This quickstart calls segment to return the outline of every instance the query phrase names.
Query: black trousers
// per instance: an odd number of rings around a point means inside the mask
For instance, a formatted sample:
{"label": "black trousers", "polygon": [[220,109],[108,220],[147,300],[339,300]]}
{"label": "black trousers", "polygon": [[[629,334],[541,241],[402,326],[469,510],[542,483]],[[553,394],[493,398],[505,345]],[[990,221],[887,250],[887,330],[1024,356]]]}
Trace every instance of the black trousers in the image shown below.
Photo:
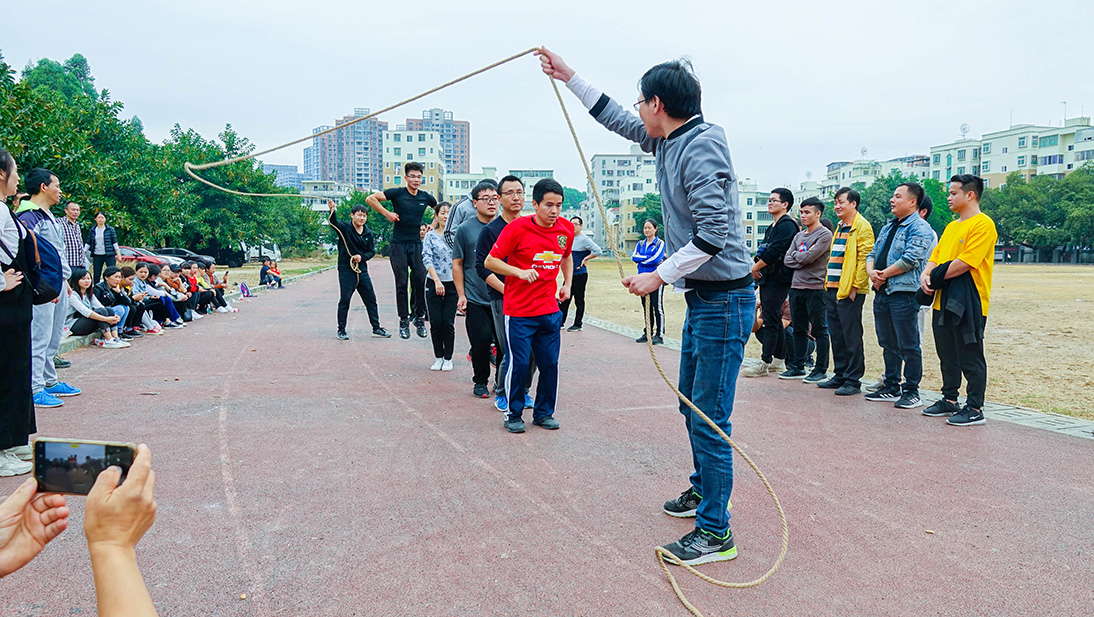
{"label": "black trousers", "polygon": [[[663,297],[663,287],[660,287],[655,290],[646,296],[642,296],[641,299],[643,310],[643,333],[655,337],[659,337],[663,335],[664,320]],[[652,334],[647,331],[647,316],[646,318],[647,304],[652,308],[648,309],[653,311],[652,319],[654,331]]]}
{"label": "black trousers", "polygon": [[106,255],[92,255],[93,273],[93,281],[96,285],[101,279],[101,273],[105,265],[106,266],[116,266],[116,257],[113,253]]}
{"label": "black trousers", "polygon": [[190,308],[195,310],[200,313],[204,313],[215,296],[211,291],[200,290],[193,293],[188,303]]}
{"label": "black trousers", "polygon": [[788,363],[788,367],[804,371],[804,363],[808,353],[808,341],[811,333],[816,343],[816,356],[814,370],[818,372],[827,372],[829,364],[829,339],[825,301],[825,291],[821,289],[791,289],[789,295],[793,334],[793,350],[792,359]]}
{"label": "black trousers", "polygon": [[[37,432],[32,396],[31,379],[31,346],[32,292],[25,278],[18,287],[0,292],[0,450],[27,445],[29,435]],[[23,255],[18,253],[17,262],[9,266],[19,271],[25,271],[18,264]]]}
{"label": "black trousers", "polygon": [[[111,326],[105,322],[91,319],[91,318],[81,316],[74,322],[70,328],[71,334],[77,336],[84,336],[99,331],[104,331]],[[108,309],[94,309],[94,312],[105,317],[110,317],[115,314]]]}
{"label": "black trousers", "polygon": [[349,270],[338,270],[340,296],[337,311],[337,321],[338,331],[344,331],[346,327],[348,312],[353,293],[357,292],[366,308],[373,329],[381,328],[378,313],[377,299],[367,270],[362,262],[362,272],[359,274]]}
{"label": "black trousers", "polygon": [[759,286],[761,309],[762,326],[756,334],[762,345],[761,358],[763,362],[771,363],[774,358],[788,359],[793,363],[794,359],[787,348],[786,339],[783,333],[782,313],[782,307],[789,291],[789,285],[778,285],[770,283]]}
{"label": "black trousers", "polygon": [[566,321],[569,307],[572,300],[575,305],[575,315],[573,326],[580,327],[583,325],[583,319],[585,308],[585,295],[588,278],[588,272],[573,275],[571,283],[571,297],[561,304],[562,318],[563,326]]}
{"label": "black trousers", "polygon": [[[966,381],[967,405],[978,410],[982,409],[986,390],[987,368],[982,338],[979,342],[966,344],[959,327],[933,325],[935,344],[940,363],[940,369],[943,381],[942,394],[947,400],[957,401],[963,374]],[[933,317],[937,318],[939,311],[933,311]]]}
{"label": "black trousers", "polygon": [[825,300],[832,350],[835,378],[841,380],[843,384],[859,387],[865,370],[863,339],[862,312],[866,294],[858,293],[853,301],[849,298],[837,300],[837,289],[825,289]]}
{"label": "black trousers", "polygon": [[434,357],[451,360],[453,352],[455,332],[454,324],[458,297],[454,283],[450,281],[443,281],[444,295],[437,295],[435,283],[431,278],[426,281],[426,295]]}
{"label": "black trousers", "polygon": [[[394,274],[397,311],[401,322],[408,321],[412,316],[415,321],[425,319],[427,311],[425,297],[425,287],[426,271],[422,257],[422,242],[413,243],[394,243],[390,244],[391,254],[390,260]],[[408,282],[409,287],[410,303],[408,307]]]}
{"label": "black trousers", "polygon": [[490,305],[480,305],[469,301],[467,304],[465,325],[471,349],[470,353],[473,372],[473,383],[485,385],[489,382],[491,365],[490,360],[492,343],[500,347],[494,327],[494,322]]}

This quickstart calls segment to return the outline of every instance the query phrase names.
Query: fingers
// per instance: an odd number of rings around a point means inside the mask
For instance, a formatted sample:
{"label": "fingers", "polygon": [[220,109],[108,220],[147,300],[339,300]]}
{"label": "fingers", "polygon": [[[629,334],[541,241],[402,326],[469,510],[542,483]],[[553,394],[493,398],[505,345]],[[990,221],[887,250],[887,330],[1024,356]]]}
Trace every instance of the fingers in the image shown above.
{"label": "fingers", "polygon": [[95,501],[105,500],[118,488],[118,484],[121,477],[121,469],[115,466],[111,466],[99,474],[91,490],[88,494],[88,500],[89,504]]}
{"label": "fingers", "polygon": [[142,490],[149,477],[152,472],[151,467],[151,452],[147,445],[141,443],[137,449],[136,455],[133,462],[126,479],[126,484],[132,482],[135,489],[139,491]]}
{"label": "fingers", "polygon": [[51,509],[60,508],[66,506],[66,500],[62,495],[56,494],[42,494],[31,502],[32,507],[39,513],[43,513]]}

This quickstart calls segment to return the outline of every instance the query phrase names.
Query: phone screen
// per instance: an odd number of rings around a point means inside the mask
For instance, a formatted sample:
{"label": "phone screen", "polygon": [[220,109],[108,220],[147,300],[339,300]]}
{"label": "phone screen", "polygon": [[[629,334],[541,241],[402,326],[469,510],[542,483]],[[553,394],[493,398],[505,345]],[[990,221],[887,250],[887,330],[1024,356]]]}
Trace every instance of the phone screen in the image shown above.
{"label": "phone screen", "polygon": [[121,467],[123,482],[128,472],[136,452],[130,445],[80,441],[55,441],[37,440],[35,444],[35,476],[38,481],[38,492],[61,493],[84,495],[89,493],[99,473],[111,466]]}

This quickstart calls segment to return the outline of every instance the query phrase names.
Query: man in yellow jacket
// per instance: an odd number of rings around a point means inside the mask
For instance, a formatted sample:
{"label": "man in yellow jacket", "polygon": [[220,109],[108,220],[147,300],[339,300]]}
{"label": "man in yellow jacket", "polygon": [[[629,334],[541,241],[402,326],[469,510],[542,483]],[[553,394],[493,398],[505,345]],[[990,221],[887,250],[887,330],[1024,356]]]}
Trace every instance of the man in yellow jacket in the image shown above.
{"label": "man in yellow jacket", "polygon": [[865,371],[863,341],[862,308],[871,285],[866,270],[866,258],[874,246],[875,239],[871,224],[858,212],[860,197],[859,192],[844,186],[836,194],[834,209],[838,220],[831,247],[825,283],[825,301],[835,375],[830,379],[817,384],[819,388],[834,389],[836,395],[846,396],[860,393],[861,380]]}

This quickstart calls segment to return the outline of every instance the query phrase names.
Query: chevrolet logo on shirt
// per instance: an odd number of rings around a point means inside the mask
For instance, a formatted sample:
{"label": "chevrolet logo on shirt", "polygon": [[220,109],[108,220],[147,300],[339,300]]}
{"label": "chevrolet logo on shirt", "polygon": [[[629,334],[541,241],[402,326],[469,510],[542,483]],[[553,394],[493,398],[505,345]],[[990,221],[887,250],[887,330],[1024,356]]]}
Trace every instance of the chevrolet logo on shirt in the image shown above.
{"label": "chevrolet logo on shirt", "polygon": [[561,261],[562,255],[559,254],[552,251],[544,251],[533,256],[533,261],[550,265]]}

